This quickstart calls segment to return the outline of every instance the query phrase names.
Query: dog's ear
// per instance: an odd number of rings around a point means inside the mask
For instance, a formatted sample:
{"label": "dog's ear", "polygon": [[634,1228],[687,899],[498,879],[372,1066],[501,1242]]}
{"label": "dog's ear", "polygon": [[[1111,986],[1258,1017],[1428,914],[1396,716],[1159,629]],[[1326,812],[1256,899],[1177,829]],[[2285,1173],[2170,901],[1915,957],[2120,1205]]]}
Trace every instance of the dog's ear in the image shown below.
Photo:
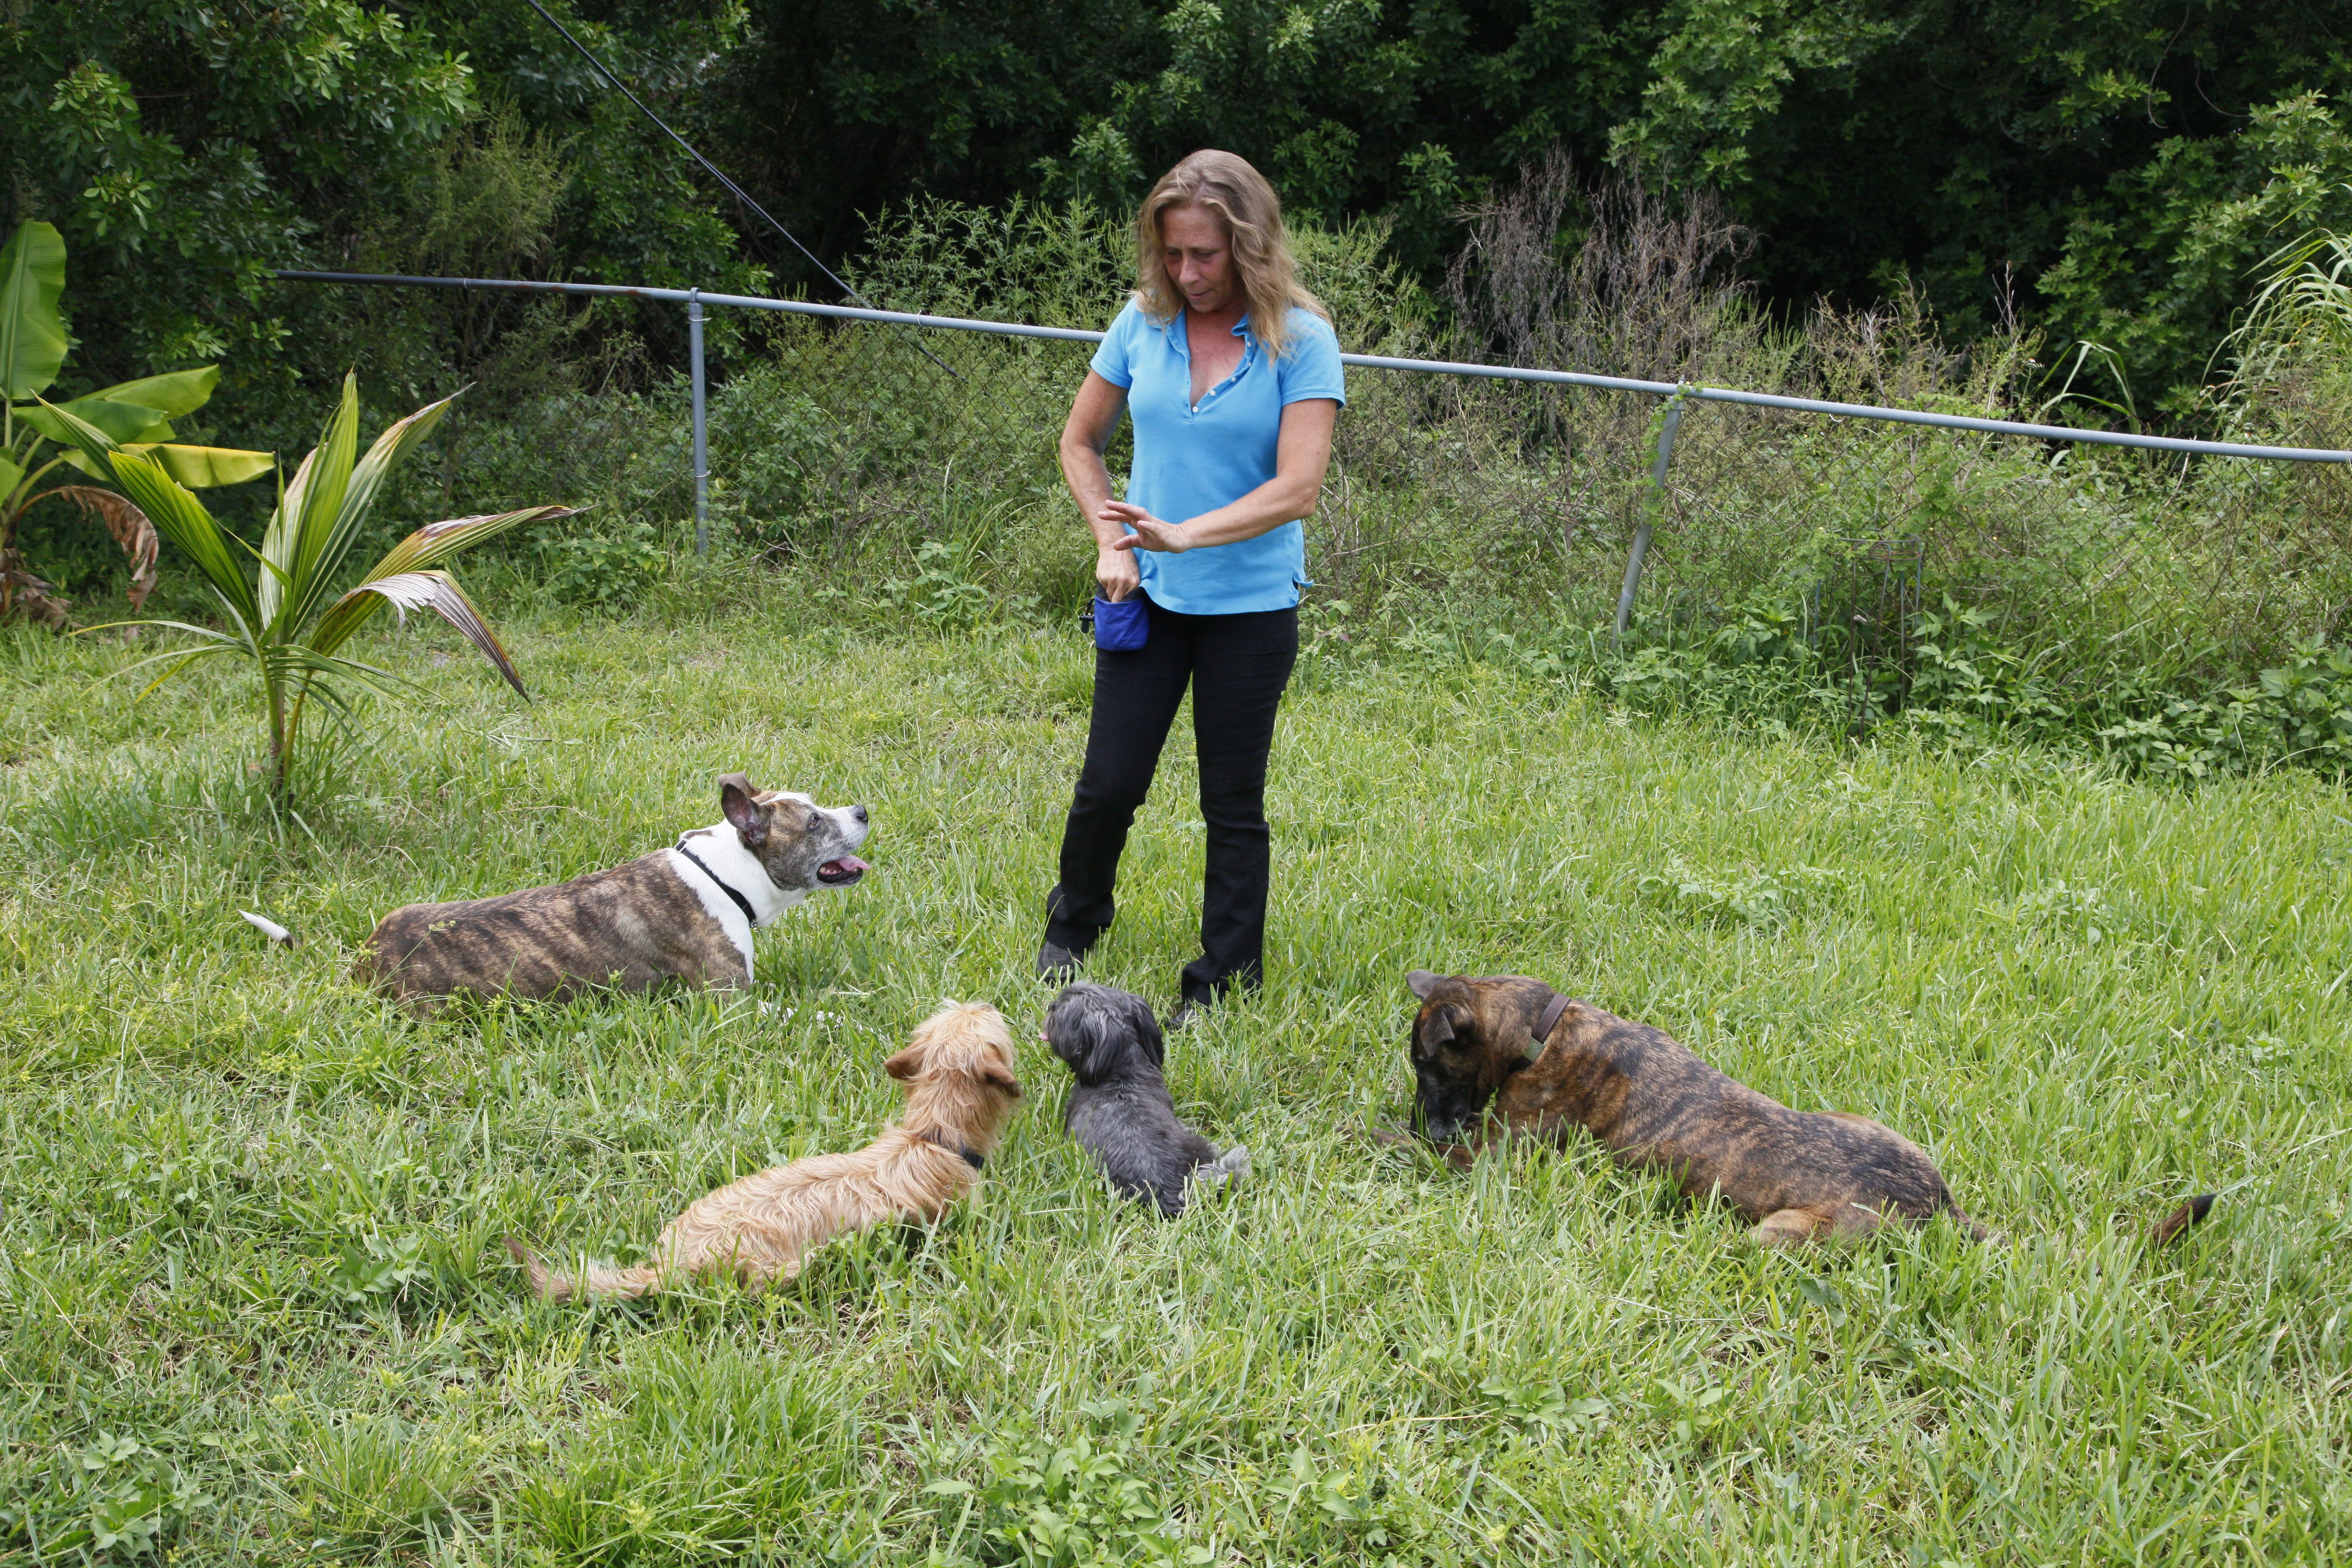
{"label": "dog's ear", "polygon": [[911,1079],[921,1070],[927,1047],[922,1042],[906,1047],[887,1059],[883,1066],[887,1074],[893,1079],[904,1081]]}
{"label": "dog's ear", "polygon": [[1109,1007],[1097,1005],[1086,1008],[1072,1023],[1072,1031],[1080,1048],[1072,1070],[1082,1084],[1099,1083],[1113,1068],[1128,1044],[1127,1020],[1119,1019]]}
{"label": "dog's ear", "polygon": [[1419,999],[1426,1000],[1443,977],[1428,970],[1417,969],[1410,972],[1406,977],[1406,984],[1411,993]]}
{"label": "dog's ear", "polygon": [[1148,1004],[1137,999],[1130,1013],[1137,1042],[1155,1068],[1164,1068],[1165,1044],[1161,1027]]}
{"label": "dog's ear", "polygon": [[1440,1010],[1429,1018],[1422,1030],[1422,1039],[1429,1045],[1443,1045],[1451,1043],[1456,1038],[1455,1032],[1445,1011]]}
{"label": "dog's ear", "polygon": [[983,1081],[993,1085],[1013,1099],[1024,1099],[1024,1091],[1013,1071],[1002,1063],[990,1057],[979,1073]]}
{"label": "dog's ear", "polygon": [[736,830],[746,848],[757,849],[764,842],[768,830],[768,813],[757,801],[757,790],[745,774],[733,773],[719,779],[722,809],[727,820]]}

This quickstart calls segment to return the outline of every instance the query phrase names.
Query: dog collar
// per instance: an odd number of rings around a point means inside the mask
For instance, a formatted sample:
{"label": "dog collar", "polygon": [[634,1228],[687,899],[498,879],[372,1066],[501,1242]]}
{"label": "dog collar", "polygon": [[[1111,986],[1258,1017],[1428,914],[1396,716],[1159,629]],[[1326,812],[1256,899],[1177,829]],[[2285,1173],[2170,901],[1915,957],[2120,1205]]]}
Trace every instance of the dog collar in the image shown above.
{"label": "dog collar", "polygon": [[976,1172],[984,1168],[985,1157],[969,1146],[957,1142],[951,1142],[937,1131],[927,1129],[914,1135],[943,1150],[957,1154]]}
{"label": "dog collar", "polygon": [[681,837],[675,848],[695,865],[728,896],[742,912],[749,925],[756,929],[760,922],[748,900],[737,889],[719,877],[688,845],[685,838]]}
{"label": "dog collar", "polygon": [[1539,1057],[1547,1046],[1549,1036],[1572,1002],[1572,998],[1563,994],[1557,994],[1539,1018],[1533,1033],[1531,1047],[1524,1051],[1528,1059],[1532,1060]]}

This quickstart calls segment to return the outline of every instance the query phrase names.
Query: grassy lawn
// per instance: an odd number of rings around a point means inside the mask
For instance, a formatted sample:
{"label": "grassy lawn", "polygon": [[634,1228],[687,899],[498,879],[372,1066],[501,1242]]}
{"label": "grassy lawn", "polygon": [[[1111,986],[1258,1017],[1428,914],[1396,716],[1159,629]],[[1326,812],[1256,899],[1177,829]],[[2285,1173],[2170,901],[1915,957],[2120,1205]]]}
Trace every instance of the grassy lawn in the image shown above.
{"label": "grassy lawn", "polygon": [[[1187,1117],[1256,1156],[1249,1185],[1170,1225],[1111,1200],[1057,1125],[1066,1074],[1026,1045],[1027,1102],[974,1202],[940,1226],[842,1243],[772,1296],[687,1292],[642,1308],[547,1309],[527,1301],[500,1237],[634,1258],[685,1201],[767,1163],[864,1143],[898,1101],[878,1064],[944,995],[996,1002],[1027,1040],[1046,993],[1027,975],[1089,689],[1076,633],[889,643],[740,611],[695,625],[524,625],[511,641],[537,701],[519,704],[439,628],[377,645],[432,689],[281,826],[256,805],[246,689],[213,668],[134,708],[131,685],[89,685],[123,650],[18,636],[0,659],[0,1561],[162,1552],[193,1562],[1208,1562],[2099,1563],[2336,1560],[2352,1554],[2352,1215],[2347,1215],[2352,805],[2305,777],[2153,790],[2035,756],[1959,758],[1654,724],[1491,671],[1309,668],[1276,749],[1275,944],[1266,990],[1175,1043],[1170,1079]],[[1920,1142],[2000,1244],[1970,1246],[1948,1225],[1853,1250],[1767,1255],[1723,1212],[1682,1207],[1585,1150],[1492,1157],[1465,1175],[1374,1146],[1364,1129],[1404,1113],[1406,969],[1528,972],[1673,1033],[1731,1073],[1800,1108],[1865,1111]],[[347,981],[357,942],[396,903],[502,892],[615,863],[716,818],[717,773],[873,805],[875,876],[762,933],[755,989],[407,1022]],[[1139,830],[1097,975],[1167,1002],[1190,946],[1201,844],[1183,744]],[[2138,1238],[2182,1194],[2223,1189],[2214,1221],[2161,1256]],[[302,945],[268,948],[236,910],[290,925]]]}

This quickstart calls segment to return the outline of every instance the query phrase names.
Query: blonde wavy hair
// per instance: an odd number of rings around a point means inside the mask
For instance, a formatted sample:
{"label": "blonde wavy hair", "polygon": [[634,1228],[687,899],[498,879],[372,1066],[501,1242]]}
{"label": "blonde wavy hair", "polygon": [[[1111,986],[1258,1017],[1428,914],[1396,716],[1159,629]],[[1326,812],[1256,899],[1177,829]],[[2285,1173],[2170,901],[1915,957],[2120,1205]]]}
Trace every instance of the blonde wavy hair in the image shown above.
{"label": "blonde wavy hair", "polygon": [[1168,271],[1163,255],[1162,216],[1174,206],[1197,205],[1216,214],[1225,229],[1255,332],[1269,357],[1278,360],[1289,342],[1288,314],[1296,307],[1329,321],[1328,310],[1299,283],[1276,193],[1260,173],[1238,155],[1217,150],[1202,150],[1186,156],[1158,181],[1144,200],[1137,216],[1138,279],[1135,298],[1145,317],[1161,325],[1176,318],[1184,302]]}

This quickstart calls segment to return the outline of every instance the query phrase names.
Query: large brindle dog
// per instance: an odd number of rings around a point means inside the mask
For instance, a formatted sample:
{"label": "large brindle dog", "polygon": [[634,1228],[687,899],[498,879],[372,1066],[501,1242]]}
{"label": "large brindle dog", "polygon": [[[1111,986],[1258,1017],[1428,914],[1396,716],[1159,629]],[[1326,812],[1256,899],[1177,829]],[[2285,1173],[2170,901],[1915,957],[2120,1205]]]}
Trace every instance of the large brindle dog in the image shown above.
{"label": "large brindle dog", "polygon": [[744,987],[753,980],[753,932],[819,889],[854,885],[870,868],[853,853],[868,836],[866,807],[822,808],[802,793],[762,791],[738,773],[719,779],[721,822],[683,834],[672,847],[567,882],[486,899],[405,906],[383,917],[357,965],[357,976],[420,1014],[431,1014],[445,998],[464,994],[562,1000],[598,987],[641,993],[672,980],[720,988]]}
{"label": "large brindle dog", "polygon": [[[1687,1197],[1717,1196],[1738,1210],[1766,1244],[1785,1245],[1820,1237],[1862,1235],[1890,1223],[1919,1224],[1944,1214],[1980,1239],[1988,1233],[1959,1208],[1935,1163],[1916,1145],[1880,1123],[1853,1113],[1794,1111],[1713,1068],[1661,1030],[1621,1018],[1525,976],[1447,976],[1414,970],[1406,982],[1421,1003],[1410,1045],[1423,1132],[1456,1163],[1466,1164],[1498,1131],[1528,1134],[1559,1144],[1579,1127],[1601,1140],[1622,1165],[1671,1174]],[[2213,1201],[2209,1194],[2186,1203],[2154,1231],[2159,1245],[2204,1217]]]}

